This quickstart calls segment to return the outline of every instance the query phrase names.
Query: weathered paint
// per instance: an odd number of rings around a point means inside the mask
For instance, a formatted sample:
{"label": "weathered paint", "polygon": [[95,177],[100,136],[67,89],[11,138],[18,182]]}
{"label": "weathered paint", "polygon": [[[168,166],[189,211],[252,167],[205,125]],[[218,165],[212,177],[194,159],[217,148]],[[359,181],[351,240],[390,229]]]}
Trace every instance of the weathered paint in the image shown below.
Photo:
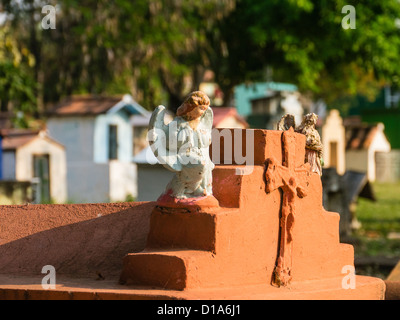
{"label": "weathered paint", "polygon": [[[211,143],[211,132],[213,120],[213,114],[212,110],[209,106],[209,98],[203,93],[199,91],[191,93],[188,99],[202,99],[203,105],[198,105],[188,100],[179,107],[177,113],[177,117],[167,125],[165,125],[164,118],[166,110],[164,106],[158,106],[154,111],[150,120],[149,127],[149,143],[154,154],[162,165],[169,170],[176,174],[166,188],[166,193],[173,197],[182,199],[189,198],[202,197],[208,195],[212,195],[212,171],[214,167],[209,155],[209,147]],[[198,112],[192,118],[191,112]]]}

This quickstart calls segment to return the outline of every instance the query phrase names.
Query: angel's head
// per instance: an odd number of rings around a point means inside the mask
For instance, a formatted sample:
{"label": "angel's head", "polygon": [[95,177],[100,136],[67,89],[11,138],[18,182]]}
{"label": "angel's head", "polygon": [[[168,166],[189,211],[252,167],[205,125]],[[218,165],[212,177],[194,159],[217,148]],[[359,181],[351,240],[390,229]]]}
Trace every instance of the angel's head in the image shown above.
{"label": "angel's head", "polygon": [[315,126],[317,122],[318,118],[318,116],[317,115],[313,113],[310,113],[306,115],[303,120],[303,123],[308,126]]}
{"label": "angel's head", "polygon": [[210,105],[210,100],[208,96],[204,92],[200,91],[196,91],[189,94],[186,98],[182,104],[177,110],[176,115],[182,117],[188,121],[194,120],[199,118],[203,115]]}

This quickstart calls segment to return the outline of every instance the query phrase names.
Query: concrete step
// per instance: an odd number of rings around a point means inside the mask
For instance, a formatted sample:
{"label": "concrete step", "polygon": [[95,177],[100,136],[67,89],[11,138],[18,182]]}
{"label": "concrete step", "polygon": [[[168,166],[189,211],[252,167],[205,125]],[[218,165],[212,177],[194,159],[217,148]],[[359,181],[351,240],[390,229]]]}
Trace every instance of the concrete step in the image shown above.
{"label": "concrete step", "polygon": [[322,300],[365,300],[390,299],[389,293],[385,295],[385,284],[381,279],[356,275],[356,289],[343,289],[341,285],[342,278],[334,278],[296,283],[289,287],[276,288],[268,284],[264,284],[241,287],[232,287],[201,289],[191,289],[182,291],[147,288],[139,286],[131,286],[119,285],[117,279],[98,280],[87,278],[80,278],[64,276],[58,276],[55,289],[45,289],[41,286],[42,276],[24,276],[0,275],[0,300],[172,300],[180,299],[193,300]]}
{"label": "concrete step", "polygon": [[[196,285],[201,288],[201,285],[197,279],[201,278],[201,274],[207,273],[211,266],[214,254],[206,251],[189,250],[181,249],[171,251],[167,250],[154,250],[149,249],[140,253],[132,253],[125,256],[123,260],[123,270],[120,277],[120,283],[128,285],[143,285],[152,288],[157,288],[173,290],[183,290]],[[192,268],[196,268],[196,272],[192,272]]]}
{"label": "concrete step", "polygon": [[147,243],[147,247],[168,249],[169,248],[185,248],[195,250],[215,251],[215,247],[217,235],[217,222],[229,215],[239,214],[238,209],[224,208],[220,208],[219,210],[212,212],[180,213],[179,212],[165,213],[156,209],[151,216],[150,227]]}

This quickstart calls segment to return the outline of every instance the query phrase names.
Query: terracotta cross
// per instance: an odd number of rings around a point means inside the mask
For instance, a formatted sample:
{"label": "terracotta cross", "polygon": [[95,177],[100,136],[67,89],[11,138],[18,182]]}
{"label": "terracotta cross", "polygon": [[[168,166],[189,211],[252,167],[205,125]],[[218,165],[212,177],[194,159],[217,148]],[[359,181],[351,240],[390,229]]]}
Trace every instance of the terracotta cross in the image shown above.
{"label": "terracotta cross", "polygon": [[306,189],[309,183],[310,169],[309,162],[297,168],[295,166],[295,138],[296,134],[292,127],[283,133],[283,165],[279,164],[275,158],[271,158],[267,160],[267,168],[265,173],[266,183],[266,192],[269,193],[280,188],[283,192],[282,207],[280,221],[280,239],[278,255],[273,277],[272,284],[278,286],[286,286],[290,281],[292,277],[291,271],[292,267],[292,249],[293,241],[292,232],[295,219],[296,203],[296,197],[302,198],[306,196]]}

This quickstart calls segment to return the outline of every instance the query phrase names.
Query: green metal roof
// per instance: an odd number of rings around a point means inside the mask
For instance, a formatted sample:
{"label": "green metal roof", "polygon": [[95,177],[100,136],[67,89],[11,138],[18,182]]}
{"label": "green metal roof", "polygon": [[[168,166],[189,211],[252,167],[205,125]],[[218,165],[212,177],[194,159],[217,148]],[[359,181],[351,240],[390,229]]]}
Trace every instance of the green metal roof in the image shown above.
{"label": "green metal roof", "polygon": [[239,114],[243,116],[247,116],[252,113],[251,104],[251,100],[261,98],[268,96],[268,91],[287,91],[291,92],[299,90],[296,85],[286,83],[268,82],[258,82],[256,83],[246,84],[242,84],[235,87],[234,90],[235,106]]}

